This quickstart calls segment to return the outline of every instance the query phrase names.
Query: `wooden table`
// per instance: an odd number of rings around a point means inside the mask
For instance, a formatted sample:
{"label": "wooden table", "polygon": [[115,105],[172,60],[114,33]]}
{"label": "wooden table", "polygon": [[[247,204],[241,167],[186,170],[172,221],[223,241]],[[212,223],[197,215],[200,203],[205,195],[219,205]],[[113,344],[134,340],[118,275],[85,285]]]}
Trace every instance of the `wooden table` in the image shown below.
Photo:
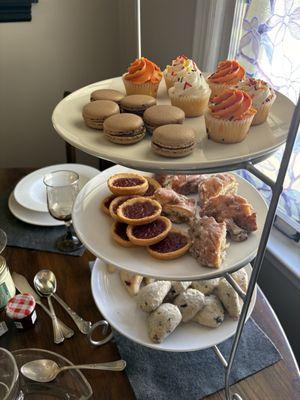
{"label": "wooden table", "polygon": [[[87,320],[96,321],[102,318],[94,303],[90,287],[90,271],[87,263],[95,258],[87,252],[81,257],[66,256],[44,252],[21,249],[11,247],[5,250],[5,255],[11,270],[24,274],[31,283],[36,272],[42,268],[48,268],[54,271],[58,281],[58,294],[75,310]],[[259,289],[253,316],[255,320],[271,339],[282,355],[283,359],[277,363],[235,385],[233,389],[242,395],[244,400],[295,400],[300,398],[300,385],[299,374],[294,357],[286,337],[275,314],[261,291]],[[82,363],[101,362],[117,360],[119,356],[115,345],[111,342],[100,348],[93,347],[87,341],[86,337],[78,332],[69,318],[62,310],[60,306],[56,306],[58,316],[76,331],[74,337],[59,345],[53,344],[52,330],[50,320],[40,308],[37,309],[38,319],[35,329],[25,332],[19,332],[12,330],[0,338],[0,346],[13,350],[29,347],[44,348],[61,354],[69,359],[74,363]],[[134,394],[125,373],[83,371],[93,390],[95,399],[104,400],[108,399],[119,400],[135,399]],[[29,169],[8,169],[0,171],[0,193],[12,188],[20,178],[30,171]],[[219,400],[224,399],[224,391],[208,396],[208,400]]]}

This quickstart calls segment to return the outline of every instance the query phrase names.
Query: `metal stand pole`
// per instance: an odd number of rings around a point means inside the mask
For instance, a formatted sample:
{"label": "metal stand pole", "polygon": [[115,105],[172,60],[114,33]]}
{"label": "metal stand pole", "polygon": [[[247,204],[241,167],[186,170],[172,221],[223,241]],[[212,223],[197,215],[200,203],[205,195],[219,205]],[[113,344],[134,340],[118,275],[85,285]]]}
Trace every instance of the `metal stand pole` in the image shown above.
{"label": "metal stand pole", "polygon": [[137,38],[137,58],[141,58],[141,23],[140,4],[140,0],[136,0],[136,20]]}

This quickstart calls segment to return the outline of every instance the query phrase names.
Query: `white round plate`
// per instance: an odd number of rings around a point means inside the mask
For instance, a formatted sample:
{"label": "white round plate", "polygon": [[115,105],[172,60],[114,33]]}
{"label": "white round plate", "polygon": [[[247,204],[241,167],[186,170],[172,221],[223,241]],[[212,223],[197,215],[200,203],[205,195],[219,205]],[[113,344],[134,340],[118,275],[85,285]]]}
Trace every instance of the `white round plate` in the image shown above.
{"label": "white round plate", "polygon": [[9,209],[14,216],[20,220],[29,224],[40,226],[59,226],[64,225],[64,222],[52,218],[50,214],[42,212],[33,211],[26,208],[22,206],[16,201],[14,197],[13,191],[10,195],[8,203]]}
{"label": "white round plate", "polygon": [[[147,316],[149,315],[138,308],[135,298],[130,296],[122,284],[118,272],[112,273],[107,272],[106,265],[98,259],[93,268],[91,282],[93,296],[96,304],[103,317],[110,323],[113,328],[126,337],[142,345],[159,350],[177,352],[181,352],[201,350],[211,347],[220,343],[232,336],[235,332],[237,327],[237,322],[226,315],[225,319],[222,325],[216,329],[212,329],[205,327],[193,322],[182,324],[161,344],[155,344],[149,340],[147,329]],[[256,287],[251,300],[247,318],[249,318],[253,310],[256,300]],[[250,278],[251,266],[247,265],[246,269]]]}
{"label": "white round plate", "polygon": [[[255,258],[267,211],[267,205],[257,190],[243,178],[236,176],[239,186],[238,193],[247,199],[257,213],[258,230],[250,234],[247,240],[239,243],[231,241],[230,246],[227,250],[227,255],[221,267],[217,269],[200,266],[189,253],[175,260],[165,261],[158,260],[151,257],[145,249],[140,247],[124,248],[113,241],[111,234],[112,219],[99,210],[100,201],[110,194],[106,183],[107,177],[117,172],[130,170],[123,167],[117,166],[105,171],[94,178],[81,190],[76,199],[72,213],[73,225],[80,239],[88,249],[97,257],[128,271],[145,276],[151,276],[167,280],[186,280],[207,279],[222,275],[225,271],[230,272],[248,263]],[[181,227],[186,227],[183,223]]]}
{"label": "white round plate", "polygon": [[48,173],[60,170],[68,170],[75,171],[80,177],[79,183],[81,188],[92,178],[99,174],[99,170],[89,166],[78,164],[66,163],[68,164],[62,164],[54,165],[42,168],[31,173],[26,176],[19,181],[14,190],[14,195],[17,202],[22,206],[34,211],[44,212],[48,212],[45,187],[43,181],[43,177]]}
{"label": "white round plate", "polygon": [[[273,105],[267,123],[251,128],[247,138],[239,144],[227,145],[219,144],[207,139],[205,126],[204,117],[186,119],[185,124],[195,129],[197,136],[197,146],[194,152],[190,156],[177,159],[169,159],[154,154],[151,149],[149,135],[137,144],[125,146],[114,144],[105,139],[104,135],[98,131],[85,126],[81,113],[83,106],[89,102],[90,93],[96,89],[109,88],[125,91],[121,78],[119,77],[95,83],[80,89],[63,99],[56,107],[52,116],[53,127],[63,139],[78,148],[92,155],[113,161],[133,168],[151,171],[158,170],[191,171],[209,169],[224,166],[235,166],[242,162],[256,159],[270,153],[285,142],[294,106],[292,102],[282,94],[277,93],[277,99]],[[167,94],[165,83],[161,81],[158,93],[158,104],[170,104]]]}

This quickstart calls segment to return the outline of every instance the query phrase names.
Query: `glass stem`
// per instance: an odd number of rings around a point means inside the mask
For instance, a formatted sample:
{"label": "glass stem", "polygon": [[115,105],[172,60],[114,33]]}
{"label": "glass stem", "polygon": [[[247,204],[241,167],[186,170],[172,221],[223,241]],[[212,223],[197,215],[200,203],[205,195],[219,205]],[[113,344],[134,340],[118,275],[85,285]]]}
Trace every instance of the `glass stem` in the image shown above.
{"label": "glass stem", "polygon": [[71,228],[72,222],[71,220],[69,221],[65,221],[66,231],[67,231],[66,236],[67,240],[72,240],[73,236],[73,235]]}

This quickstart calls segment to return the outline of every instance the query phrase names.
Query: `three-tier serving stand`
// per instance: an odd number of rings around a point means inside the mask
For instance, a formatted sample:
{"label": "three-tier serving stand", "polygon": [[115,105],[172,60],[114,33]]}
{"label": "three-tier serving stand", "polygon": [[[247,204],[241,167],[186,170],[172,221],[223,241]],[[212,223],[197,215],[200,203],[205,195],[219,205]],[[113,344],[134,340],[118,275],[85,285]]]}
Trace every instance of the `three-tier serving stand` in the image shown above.
{"label": "three-tier serving stand", "polygon": [[[229,171],[240,169],[245,169],[268,185],[272,191],[272,196],[260,240],[256,256],[252,263],[252,271],[248,288],[246,293],[242,290],[227,271],[221,275],[225,278],[238,294],[243,302],[242,310],[237,325],[230,354],[227,361],[216,344],[212,348],[217,357],[224,367],[225,375],[225,392],[226,400],[242,400],[241,396],[236,393],[231,394],[230,385],[230,378],[233,364],[243,329],[247,318],[247,315],[251,300],[263,261],[268,240],[274,220],[279,199],[283,189],[283,184],[293,147],[296,137],[300,121],[300,99],[299,99],[292,116],[288,131],[285,148],[278,173],[277,178],[275,182],[256,168],[255,164],[269,157],[275,150],[258,156],[248,157],[246,161],[234,161],[225,165],[219,164],[217,166],[201,167],[200,163],[197,168],[176,170],[176,166],[172,169],[160,167],[159,169],[146,167],[147,171],[152,172],[179,174],[187,174],[210,173]],[[100,148],[98,153],[85,150],[85,146],[75,140],[65,136],[62,129],[56,122],[54,116],[53,121],[55,129],[64,139],[80,149],[113,162],[119,162],[113,156],[103,155]],[[137,40],[138,58],[141,54],[140,15],[140,8],[139,1],[137,1]],[[122,268],[121,262],[118,267]],[[242,265],[239,268],[246,266]]]}

